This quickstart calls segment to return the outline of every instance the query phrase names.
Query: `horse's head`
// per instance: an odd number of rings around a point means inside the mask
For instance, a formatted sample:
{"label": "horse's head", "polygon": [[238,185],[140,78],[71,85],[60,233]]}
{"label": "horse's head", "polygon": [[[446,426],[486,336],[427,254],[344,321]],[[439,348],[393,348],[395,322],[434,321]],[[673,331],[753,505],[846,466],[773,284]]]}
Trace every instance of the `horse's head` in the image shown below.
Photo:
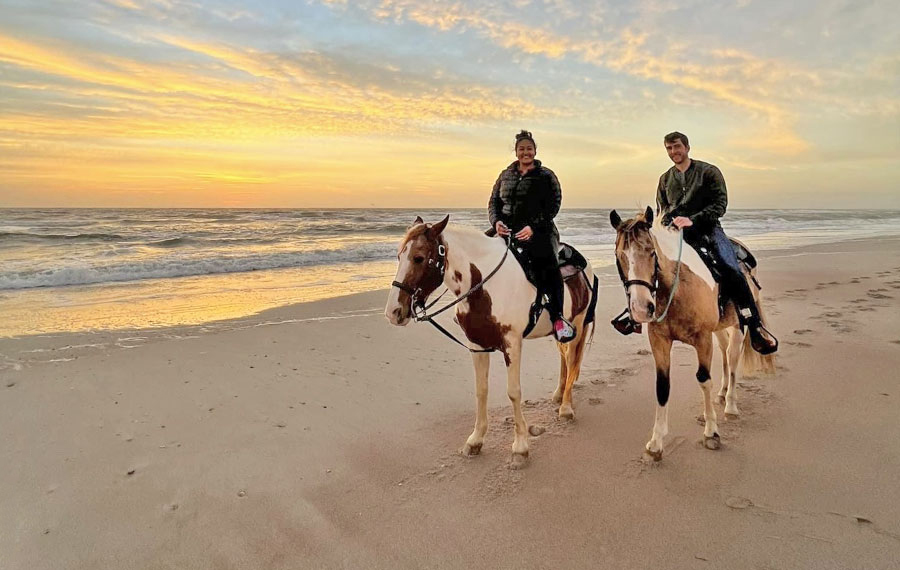
{"label": "horse's head", "polygon": [[421,305],[432,292],[439,287],[443,280],[443,270],[446,253],[445,247],[440,236],[448,223],[449,214],[444,219],[434,224],[426,224],[419,216],[407,231],[398,249],[398,270],[385,309],[385,317],[394,325],[405,326],[410,320],[414,303]]}
{"label": "horse's head", "polygon": [[645,212],[637,214],[634,218],[623,221],[615,210],[610,212],[610,222],[617,233],[615,253],[620,276],[626,289],[631,317],[638,322],[648,322],[653,319],[655,308],[655,295],[657,276],[657,260],[654,243],[650,233],[653,220],[653,210],[648,206]]}

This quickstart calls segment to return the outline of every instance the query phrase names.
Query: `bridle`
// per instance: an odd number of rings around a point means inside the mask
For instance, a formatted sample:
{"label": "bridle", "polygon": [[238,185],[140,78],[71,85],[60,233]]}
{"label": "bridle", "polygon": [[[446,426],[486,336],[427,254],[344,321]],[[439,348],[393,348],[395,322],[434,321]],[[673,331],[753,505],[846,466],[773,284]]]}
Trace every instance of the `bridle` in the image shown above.
{"label": "bridle", "polygon": [[[619,276],[623,284],[628,302],[628,307],[626,311],[630,312],[630,287],[633,285],[639,285],[647,288],[654,297],[658,289],[660,265],[658,255],[654,247],[653,255],[654,259],[654,266],[653,283],[638,279],[628,280],[623,271],[617,254],[616,257],[616,263]],[[666,317],[679,284],[680,280],[680,275],[681,259],[683,248],[683,232],[679,231],[679,248],[674,281],[665,310],[659,317],[653,317],[652,322],[661,323]]]}
{"label": "bridle", "polygon": [[[424,315],[424,310],[434,305],[446,291],[427,307],[425,305],[425,299],[433,290],[428,292],[424,297],[418,298],[423,292],[422,288],[417,286],[415,289],[404,283],[394,280],[391,285],[409,294],[411,298],[410,305],[413,310],[413,317],[418,323],[420,315],[417,311],[422,309]],[[427,262],[428,267],[439,272],[439,278],[438,283],[442,283],[446,269],[446,249],[444,245],[438,241],[437,254],[437,258],[429,258]]]}
{"label": "bridle", "polygon": [[[495,348],[481,349],[473,349],[463,343],[433,319],[440,314],[464,300],[483,287],[486,282],[496,274],[505,261],[511,247],[511,240],[508,236],[505,240],[505,250],[503,255],[496,267],[476,284],[472,285],[469,290],[459,296],[452,302],[432,313],[426,312],[433,306],[446,294],[447,288],[433,301],[426,306],[425,299],[435,290],[433,289],[420,298],[423,292],[422,288],[418,286],[414,287],[394,280],[391,285],[410,295],[410,306],[413,319],[417,322],[427,321],[452,340],[471,352],[476,353],[495,352]],[[441,283],[446,271],[446,248],[438,239],[437,258],[429,258],[427,263],[429,268],[435,268],[439,273]]]}

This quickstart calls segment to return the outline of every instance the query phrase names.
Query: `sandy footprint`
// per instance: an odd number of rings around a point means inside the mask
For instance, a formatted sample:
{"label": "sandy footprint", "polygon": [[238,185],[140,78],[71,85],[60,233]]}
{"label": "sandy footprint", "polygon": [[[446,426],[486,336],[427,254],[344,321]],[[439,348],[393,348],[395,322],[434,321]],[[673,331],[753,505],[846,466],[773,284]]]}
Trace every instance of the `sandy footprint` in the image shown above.
{"label": "sandy footprint", "polygon": [[871,289],[867,291],[867,295],[872,298],[877,299],[891,299],[894,297],[883,293],[888,290],[881,288],[879,289]]}

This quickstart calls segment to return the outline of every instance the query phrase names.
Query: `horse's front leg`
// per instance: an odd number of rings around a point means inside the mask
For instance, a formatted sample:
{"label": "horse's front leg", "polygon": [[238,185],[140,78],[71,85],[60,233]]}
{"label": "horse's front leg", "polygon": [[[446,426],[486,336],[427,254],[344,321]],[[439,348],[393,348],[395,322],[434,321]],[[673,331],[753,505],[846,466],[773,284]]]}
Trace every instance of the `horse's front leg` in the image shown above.
{"label": "horse's front leg", "polygon": [[703,396],[705,426],[704,431],[704,446],[708,449],[720,449],[720,438],[718,433],[716,412],[712,400],[710,377],[710,372],[713,350],[712,333],[701,334],[693,344],[697,352],[698,358],[698,368],[696,376],[701,388]]}
{"label": "horse's front leg", "polygon": [[475,375],[476,401],[476,416],[474,430],[467,440],[461,453],[468,456],[478,455],[482,448],[487,429],[488,422],[487,409],[488,385],[490,358],[490,353],[472,353]]}
{"label": "horse's front leg", "polygon": [[511,466],[515,469],[524,465],[529,453],[528,434],[528,429],[522,410],[522,401],[520,379],[521,350],[522,342],[521,337],[511,339],[507,336],[507,344],[504,353],[507,369],[507,393],[513,408],[515,435],[512,447],[512,455]]}
{"label": "horse's front leg", "polygon": [[672,340],[661,334],[654,334],[652,330],[649,334],[651,346],[656,366],[656,389],[657,405],[653,430],[650,441],[646,445],[646,452],[656,461],[661,461],[664,447],[663,440],[668,433],[667,408],[670,391],[670,382],[669,378]]}

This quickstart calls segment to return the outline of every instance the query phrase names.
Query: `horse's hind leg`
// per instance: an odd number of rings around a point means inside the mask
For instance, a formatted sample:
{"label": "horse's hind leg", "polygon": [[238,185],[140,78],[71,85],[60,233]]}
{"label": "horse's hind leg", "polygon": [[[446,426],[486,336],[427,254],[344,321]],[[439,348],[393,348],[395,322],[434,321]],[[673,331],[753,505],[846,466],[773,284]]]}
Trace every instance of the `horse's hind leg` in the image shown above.
{"label": "horse's hind leg", "polygon": [[[739,416],[740,412],[736,404],[736,392],[735,388],[738,365],[743,349],[743,334],[738,326],[730,329],[730,336],[727,353],[728,368],[729,372],[727,380],[728,383],[725,398],[725,410],[726,417],[731,416]],[[726,381],[723,376],[723,383]]]}
{"label": "horse's hind leg", "polygon": [[652,437],[645,447],[648,454],[656,461],[661,461],[664,447],[663,440],[668,433],[667,408],[670,391],[670,383],[669,378],[672,340],[660,335],[656,335],[651,332],[650,337],[651,346],[656,366],[656,387],[657,405]]}
{"label": "horse's hind leg", "polygon": [[507,336],[507,346],[504,352],[507,368],[507,393],[513,408],[515,435],[512,447],[512,468],[523,466],[529,453],[528,430],[522,410],[522,402],[520,376],[521,352],[522,337],[511,338]]}
{"label": "horse's hind leg", "polygon": [[718,449],[720,445],[716,412],[712,402],[709,370],[711,365],[713,349],[712,334],[701,334],[699,338],[693,343],[698,355],[698,370],[696,376],[701,388],[703,395],[705,427],[704,432],[704,446],[709,449]]}
{"label": "horse's hind leg", "polygon": [[587,336],[584,329],[583,322],[577,324],[578,330],[578,337],[564,347],[566,372],[565,386],[559,411],[559,418],[571,420],[576,416],[572,405],[572,392],[575,381],[579,378],[581,363],[584,355]]}
{"label": "horse's hind leg", "polygon": [[717,395],[718,399],[721,403],[725,403],[727,393],[729,389],[728,379],[731,374],[729,360],[729,349],[730,335],[728,329],[723,329],[715,332],[716,339],[722,356],[723,366],[723,373],[720,388]]}
{"label": "horse's hind leg", "polygon": [[475,371],[476,397],[476,417],[474,430],[467,440],[462,451],[464,455],[470,456],[479,454],[481,450],[487,430],[488,421],[487,412],[488,378],[490,361],[488,353],[472,353],[473,362]]}
{"label": "horse's hind leg", "polygon": [[558,385],[552,396],[552,401],[558,404],[562,402],[564,392],[566,385],[567,371],[565,350],[566,351],[565,345],[557,343],[560,355],[560,370],[558,382]]}

